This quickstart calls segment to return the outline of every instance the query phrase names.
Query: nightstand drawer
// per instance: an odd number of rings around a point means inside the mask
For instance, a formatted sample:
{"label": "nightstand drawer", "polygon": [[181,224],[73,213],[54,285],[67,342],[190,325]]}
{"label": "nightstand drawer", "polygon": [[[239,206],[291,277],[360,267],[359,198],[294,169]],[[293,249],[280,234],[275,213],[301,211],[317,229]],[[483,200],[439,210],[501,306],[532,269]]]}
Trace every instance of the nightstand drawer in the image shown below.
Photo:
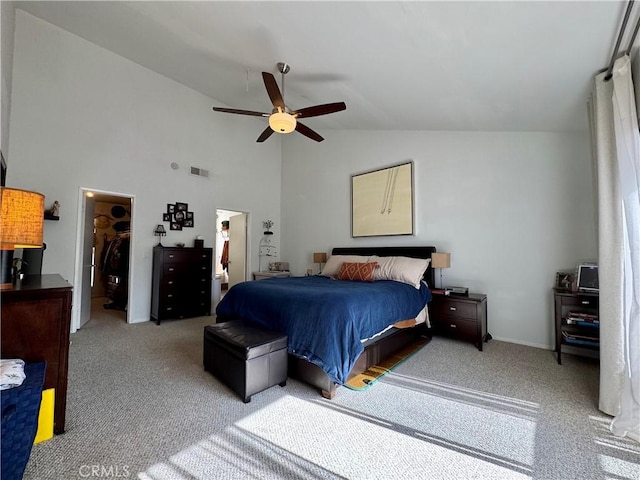
{"label": "nightstand drawer", "polygon": [[452,337],[472,341],[478,334],[478,324],[476,321],[468,320],[447,316],[440,316],[434,325],[438,332]]}
{"label": "nightstand drawer", "polygon": [[434,313],[439,316],[448,316],[460,318],[476,319],[477,315],[477,307],[476,302],[471,303],[450,298],[439,299],[434,302]]}
{"label": "nightstand drawer", "polygon": [[430,320],[433,327],[434,334],[440,334],[466,341],[472,342],[482,352],[484,342],[488,341],[491,337],[487,330],[487,298],[485,294],[472,293],[464,297],[446,296],[439,292],[435,292],[429,308]]}
{"label": "nightstand drawer", "polygon": [[562,305],[568,306],[572,306],[590,308],[598,308],[599,298],[592,296],[580,296],[579,294],[574,296],[561,296]]}

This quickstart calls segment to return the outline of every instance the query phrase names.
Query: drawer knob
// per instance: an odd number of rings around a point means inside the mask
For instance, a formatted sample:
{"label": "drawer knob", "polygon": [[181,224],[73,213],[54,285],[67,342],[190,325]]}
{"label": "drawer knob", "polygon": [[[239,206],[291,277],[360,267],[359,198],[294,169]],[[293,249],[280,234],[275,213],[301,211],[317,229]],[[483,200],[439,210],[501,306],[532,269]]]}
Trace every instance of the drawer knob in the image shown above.
{"label": "drawer knob", "polygon": [[172,307],[167,307],[166,310],[168,311],[172,310]]}
{"label": "drawer knob", "polygon": [[168,284],[171,285],[173,284],[173,281],[168,281]]}
{"label": "drawer knob", "polygon": [[169,269],[170,272],[173,272],[174,270],[173,266],[172,268],[171,266]]}
{"label": "drawer knob", "polygon": [[451,306],[449,307],[450,311],[456,311],[456,307]]}
{"label": "drawer knob", "polygon": [[581,301],[582,305],[589,305],[590,301],[589,303],[589,300],[583,300]]}
{"label": "drawer knob", "polygon": [[173,296],[173,294],[168,294],[167,296],[168,298],[172,298]]}
{"label": "drawer knob", "polygon": [[174,256],[175,255],[171,254],[170,253],[169,258],[174,258]]}
{"label": "drawer knob", "polygon": [[450,327],[453,328],[457,328],[457,325],[453,324],[450,324]]}

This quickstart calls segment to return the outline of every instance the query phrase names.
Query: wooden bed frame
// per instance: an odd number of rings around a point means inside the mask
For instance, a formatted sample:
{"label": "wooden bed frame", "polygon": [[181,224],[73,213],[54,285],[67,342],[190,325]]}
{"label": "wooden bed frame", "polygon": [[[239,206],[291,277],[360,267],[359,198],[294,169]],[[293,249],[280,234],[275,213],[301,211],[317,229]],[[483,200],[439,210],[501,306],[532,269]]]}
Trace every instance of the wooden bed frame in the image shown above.
{"label": "wooden bed frame", "polygon": [[[393,328],[365,344],[365,350],[359,357],[351,371],[348,378],[358,375],[370,367],[379,363],[426,333],[426,327],[424,323],[411,328]],[[339,385],[332,381],[320,367],[296,356],[289,354],[288,376],[299,379],[320,389],[323,397],[330,399],[334,397]],[[431,258],[432,253],[436,252],[436,248],[431,246],[421,247],[408,246],[409,247],[357,247],[335,248],[331,251],[333,255],[366,255],[389,256],[401,256],[413,258]],[[434,273],[430,264],[423,277],[432,289],[434,285]]]}

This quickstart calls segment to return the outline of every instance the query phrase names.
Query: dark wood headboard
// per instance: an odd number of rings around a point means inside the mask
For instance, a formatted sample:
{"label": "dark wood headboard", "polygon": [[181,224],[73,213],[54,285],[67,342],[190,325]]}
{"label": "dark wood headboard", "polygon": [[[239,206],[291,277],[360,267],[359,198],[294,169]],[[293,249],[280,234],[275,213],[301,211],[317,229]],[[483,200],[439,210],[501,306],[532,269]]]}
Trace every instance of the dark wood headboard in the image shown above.
{"label": "dark wood headboard", "polygon": [[[366,256],[370,255],[385,256],[400,256],[412,258],[431,258],[432,253],[436,252],[436,247],[430,246],[412,246],[400,247],[392,246],[390,247],[337,247],[332,249],[332,255],[362,255]],[[430,288],[434,289],[434,274],[433,269],[430,264],[423,276]]]}

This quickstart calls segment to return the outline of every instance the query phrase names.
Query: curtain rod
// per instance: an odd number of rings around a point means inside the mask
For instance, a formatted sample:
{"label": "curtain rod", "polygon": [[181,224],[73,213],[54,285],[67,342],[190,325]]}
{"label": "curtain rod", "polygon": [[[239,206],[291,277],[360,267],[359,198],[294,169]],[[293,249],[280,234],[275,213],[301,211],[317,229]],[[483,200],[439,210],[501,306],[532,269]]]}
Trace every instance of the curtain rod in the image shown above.
{"label": "curtain rod", "polygon": [[[623,20],[611,58],[609,66],[606,71],[608,71],[603,81],[609,81],[612,76],[612,72],[620,44],[622,40],[630,14],[634,4],[634,0],[629,0],[625,14]],[[630,42],[628,48],[625,53],[628,54],[631,49],[637,33],[640,26],[640,17],[639,17],[633,34]]]}

